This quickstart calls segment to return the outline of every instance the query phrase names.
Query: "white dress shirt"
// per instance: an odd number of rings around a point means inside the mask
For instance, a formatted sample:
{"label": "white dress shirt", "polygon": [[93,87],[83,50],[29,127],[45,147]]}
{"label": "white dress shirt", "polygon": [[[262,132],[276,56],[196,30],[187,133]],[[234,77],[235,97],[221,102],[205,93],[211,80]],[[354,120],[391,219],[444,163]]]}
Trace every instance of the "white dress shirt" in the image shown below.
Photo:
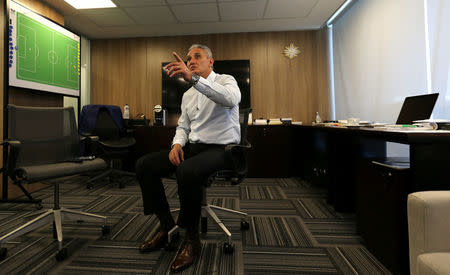
{"label": "white dress shirt", "polygon": [[207,78],[200,77],[199,82],[184,93],[181,105],[181,115],[179,118],[175,136],[172,142],[172,146],[178,143],[183,147],[187,142],[194,143],[217,144],[238,144],[240,140],[239,107],[238,105],[241,99],[241,94],[236,81],[232,76],[224,74],[216,74],[213,70]]}

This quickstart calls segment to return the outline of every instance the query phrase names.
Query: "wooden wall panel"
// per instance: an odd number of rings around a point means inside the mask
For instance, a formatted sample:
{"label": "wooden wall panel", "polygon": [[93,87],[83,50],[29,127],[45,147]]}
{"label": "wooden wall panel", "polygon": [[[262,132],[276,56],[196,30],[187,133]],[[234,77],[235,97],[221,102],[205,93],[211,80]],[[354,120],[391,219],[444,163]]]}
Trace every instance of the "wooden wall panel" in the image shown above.
{"label": "wooden wall panel", "polygon": [[[161,104],[161,63],[174,60],[172,51],[178,52],[181,56],[185,56],[190,45],[194,43],[206,44],[210,47],[216,60],[249,59],[251,64],[251,102],[254,118],[266,118],[291,117],[295,120],[300,120],[306,123],[312,121],[316,111],[329,108],[329,93],[326,86],[318,82],[327,82],[327,75],[322,75],[326,69],[326,58],[319,57],[319,51],[326,46],[317,44],[325,41],[318,38],[317,31],[293,31],[289,32],[274,32],[219,34],[167,37],[106,40],[91,40],[91,104],[111,104],[122,106],[126,103],[130,104],[131,116],[141,113],[145,114],[147,118],[152,118],[153,108],[156,104]],[[302,51],[297,58],[290,60],[282,54],[285,47],[292,43]],[[145,59],[145,75],[140,70],[132,74],[120,73],[120,64],[141,68]],[[124,53],[125,44],[140,44],[134,51]],[[121,90],[123,86],[127,87],[132,86],[134,90]],[[144,57],[142,47],[145,47],[146,54]],[[137,102],[133,101],[136,97]],[[115,97],[111,95],[120,95]]]}
{"label": "wooden wall panel", "polygon": [[[120,106],[127,104],[133,108],[132,111],[143,110],[146,108],[145,103],[148,97],[149,85],[147,78],[147,72],[146,63],[147,65],[146,42],[144,39],[122,39],[120,40],[106,40],[95,43],[91,43],[91,83],[95,83],[91,88],[91,103],[95,102],[103,104],[113,105],[121,102]],[[102,91],[98,92],[100,86]]]}

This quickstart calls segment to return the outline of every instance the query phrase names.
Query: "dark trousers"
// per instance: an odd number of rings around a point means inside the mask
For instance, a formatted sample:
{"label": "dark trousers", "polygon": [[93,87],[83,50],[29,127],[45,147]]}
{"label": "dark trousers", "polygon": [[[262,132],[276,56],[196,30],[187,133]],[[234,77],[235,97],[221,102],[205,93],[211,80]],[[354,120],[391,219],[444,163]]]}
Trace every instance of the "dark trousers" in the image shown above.
{"label": "dark trousers", "polygon": [[138,160],[136,164],[136,173],[142,192],[144,211],[144,215],[155,214],[160,216],[170,212],[170,208],[166,196],[163,184],[161,178],[175,173],[178,186],[178,194],[180,202],[180,211],[177,224],[184,228],[197,228],[198,226],[201,208],[202,196],[202,190],[209,176],[219,170],[230,169],[232,165],[231,161],[227,159],[223,145],[203,144],[188,144],[184,148],[184,161],[177,167],[172,164],[169,159],[169,150],[165,150],[145,155]]}

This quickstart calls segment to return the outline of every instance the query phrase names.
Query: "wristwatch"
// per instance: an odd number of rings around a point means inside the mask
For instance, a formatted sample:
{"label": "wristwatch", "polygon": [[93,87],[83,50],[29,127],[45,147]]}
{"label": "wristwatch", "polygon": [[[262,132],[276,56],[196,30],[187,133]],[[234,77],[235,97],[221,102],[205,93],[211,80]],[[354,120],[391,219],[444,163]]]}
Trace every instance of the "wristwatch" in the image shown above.
{"label": "wristwatch", "polygon": [[191,79],[190,84],[193,86],[197,84],[200,78],[200,76],[196,75],[198,74],[193,73]]}

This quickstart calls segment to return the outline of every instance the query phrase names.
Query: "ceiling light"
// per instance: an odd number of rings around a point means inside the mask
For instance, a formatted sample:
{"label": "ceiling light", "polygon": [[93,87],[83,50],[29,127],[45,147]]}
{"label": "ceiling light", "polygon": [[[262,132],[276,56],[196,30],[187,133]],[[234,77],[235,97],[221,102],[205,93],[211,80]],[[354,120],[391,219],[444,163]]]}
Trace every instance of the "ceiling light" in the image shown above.
{"label": "ceiling light", "polygon": [[352,1],[353,0],[347,0],[331,17],[327,20],[326,25],[329,26],[333,23],[333,22],[345,9]]}
{"label": "ceiling light", "polygon": [[72,6],[77,9],[88,9],[101,8],[105,8],[116,7],[116,5],[110,0],[63,0]]}

